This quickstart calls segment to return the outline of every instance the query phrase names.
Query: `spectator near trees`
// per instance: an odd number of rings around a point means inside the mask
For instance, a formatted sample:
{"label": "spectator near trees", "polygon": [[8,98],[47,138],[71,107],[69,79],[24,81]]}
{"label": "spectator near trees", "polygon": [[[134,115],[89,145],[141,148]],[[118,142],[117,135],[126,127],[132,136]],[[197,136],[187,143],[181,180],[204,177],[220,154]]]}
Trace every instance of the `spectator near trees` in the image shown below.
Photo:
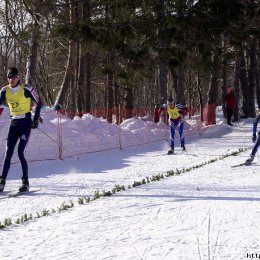
{"label": "spectator near trees", "polygon": [[229,87],[228,92],[224,99],[224,105],[226,110],[227,124],[231,126],[233,126],[232,122],[231,124],[232,118],[236,104],[236,99],[234,91],[234,89]]}

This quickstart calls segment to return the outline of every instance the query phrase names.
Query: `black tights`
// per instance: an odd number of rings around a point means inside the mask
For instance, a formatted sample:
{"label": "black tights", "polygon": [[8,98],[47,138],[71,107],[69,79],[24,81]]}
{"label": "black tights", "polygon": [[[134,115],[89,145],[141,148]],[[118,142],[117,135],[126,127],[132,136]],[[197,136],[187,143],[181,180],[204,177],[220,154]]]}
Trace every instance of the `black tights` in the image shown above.
{"label": "black tights", "polygon": [[256,142],[252,150],[251,156],[252,154],[254,157],[260,145],[260,130],[258,133]]}
{"label": "black tights", "polygon": [[233,109],[231,108],[227,108],[226,111],[227,121],[228,125],[231,125],[231,121],[233,113]]}
{"label": "black tights", "polygon": [[20,138],[19,144],[18,147],[18,156],[20,160],[22,168],[22,178],[27,179],[28,179],[28,165],[26,160],[24,156],[24,151],[29,139],[30,134],[31,130],[31,119],[29,118],[25,118],[21,119],[16,119],[12,120],[9,129],[7,140],[6,152],[1,176],[4,179],[6,179],[11,163],[11,159],[13,155],[16,144],[19,138]]}

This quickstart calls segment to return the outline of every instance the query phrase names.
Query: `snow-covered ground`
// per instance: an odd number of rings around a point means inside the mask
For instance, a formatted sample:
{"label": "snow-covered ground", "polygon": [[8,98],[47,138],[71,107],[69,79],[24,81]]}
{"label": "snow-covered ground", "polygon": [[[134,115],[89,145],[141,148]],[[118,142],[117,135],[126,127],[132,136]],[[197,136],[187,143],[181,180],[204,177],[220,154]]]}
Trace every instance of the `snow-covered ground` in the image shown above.
{"label": "snow-covered ground", "polygon": [[[77,259],[171,259],[175,260],[212,259],[247,259],[260,257],[260,161],[258,153],[252,166],[237,166],[248,158],[251,151],[252,120],[243,121],[233,127],[227,127],[219,117],[217,126],[208,127],[207,131],[186,135],[187,151],[183,153],[179,146],[178,135],[176,135],[176,154],[168,156],[166,152],[168,148],[167,140],[123,149],[116,149],[72,157],[62,160],[29,162],[31,190],[41,189],[35,193],[27,194],[14,198],[7,198],[0,194],[0,221],[11,217],[13,223],[24,214],[32,214],[34,220],[21,224],[14,224],[1,230],[0,259]],[[113,196],[101,198],[82,205],[78,204],[78,198],[93,196],[96,191],[111,191],[116,185],[125,186],[126,190],[115,193]],[[5,190],[15,190],[20,186],[20,164],[12,164]],[[135,182],[162,174],[176,169],[185,171],[181,174],[176,175],[135,187],[130,186]],[[131,128],[132,132],[136,131],[139,135],[148,136],[144,126],[140,132],[133,125],[140,127],[136,118],[136,123],[125,124],[124,129]],[[57,209],[63,204],[74,202],[74,207],[58,213]],[[241,148],[248,150],[235,156],[231,154]],[[50,215],[45,217],[35,218],[48,210]],[[160,127],[153,133],[166,134],[159,131]],[[189,172],[184,170],[193,167]],[[151,124],[148,128],[151,133]]]}

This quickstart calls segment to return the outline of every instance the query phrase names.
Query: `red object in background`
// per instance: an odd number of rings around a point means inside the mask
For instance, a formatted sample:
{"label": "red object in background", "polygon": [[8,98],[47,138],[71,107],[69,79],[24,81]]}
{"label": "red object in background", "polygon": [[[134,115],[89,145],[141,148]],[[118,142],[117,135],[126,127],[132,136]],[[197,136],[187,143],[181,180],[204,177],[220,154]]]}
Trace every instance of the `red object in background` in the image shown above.
{"label": "red object in background", "polygon": [[216,103],[212,103],[207,105],[209,106],[206,108],[207,113],[206,120],[206,124],[207,126],[210,125],[216,124]]}
{"label": "red object in background", "polygon": [[236,98],[234,92],[235,91],[231,88],[230,88],[227,95],[226,95],[224,99],[225,107],[227,108],[234,109],[236,104]]}
{"label": "red object in background", "polygon": [[183,117],[185,117],[188,113],[189,111],[187,107],[184,107],[184,110],[183,108],[182,113]]}
{"label": "red object in background", "polygon": [[154,112],[154,122],[157,123],[158,123],[160,119],[161,109],[159,105],[156,105]]}

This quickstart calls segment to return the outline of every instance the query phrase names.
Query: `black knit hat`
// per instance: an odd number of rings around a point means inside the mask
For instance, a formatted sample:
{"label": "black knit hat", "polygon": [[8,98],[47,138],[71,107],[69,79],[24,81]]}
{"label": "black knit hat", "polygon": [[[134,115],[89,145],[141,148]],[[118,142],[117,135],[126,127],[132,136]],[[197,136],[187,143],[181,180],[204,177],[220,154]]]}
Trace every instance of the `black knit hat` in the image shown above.
{"label": "black knit hat", "polygon": [[18,69],[15,67],[11,67],[8,69],[7,76],[9,78],[11,78],[19,75]]}
{"label": "black knit hat", "polygon": [[174,104],[174,102],[173,98],[169,97],[167,101],[167,103],[168,105],[173,104]]}

